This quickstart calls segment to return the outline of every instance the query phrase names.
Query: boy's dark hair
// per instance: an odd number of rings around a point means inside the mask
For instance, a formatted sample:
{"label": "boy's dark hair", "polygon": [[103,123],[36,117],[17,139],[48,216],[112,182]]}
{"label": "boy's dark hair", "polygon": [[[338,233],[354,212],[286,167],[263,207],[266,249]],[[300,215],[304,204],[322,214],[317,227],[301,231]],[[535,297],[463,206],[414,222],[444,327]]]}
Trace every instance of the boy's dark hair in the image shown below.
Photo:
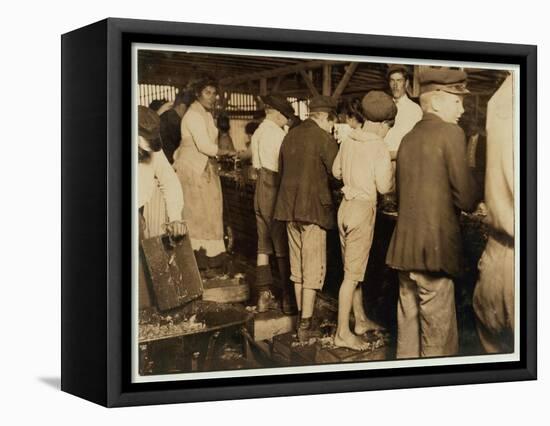
{"label": "boy's dark hair", "polygon": [[365,118],[362,113],[362,108],[361,99],[357,98],[342,101],[336,110],[339,115],[342,114],[351,117],[355,118],[359,123],[364,124]]}
{"label": "boy's dark hair", "polygon": [[189,106],[193,101],[193,96],[192,92],[188,90],[180,89],[176,95],[175,99],[173,103],[173,107],[176,107],[183,104],[184,105]]}

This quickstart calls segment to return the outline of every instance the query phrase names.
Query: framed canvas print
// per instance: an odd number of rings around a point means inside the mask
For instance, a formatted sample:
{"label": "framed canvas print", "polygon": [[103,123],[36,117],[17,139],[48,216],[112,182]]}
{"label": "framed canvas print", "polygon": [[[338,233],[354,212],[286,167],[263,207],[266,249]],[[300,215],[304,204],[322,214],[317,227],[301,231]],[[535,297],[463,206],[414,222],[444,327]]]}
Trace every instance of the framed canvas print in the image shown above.
{"label": "framed canvas print", "polygon": [[117,19],[108,19],[62,36],[62,390],[107,406],[118,406],[536,379],[536,46]]}

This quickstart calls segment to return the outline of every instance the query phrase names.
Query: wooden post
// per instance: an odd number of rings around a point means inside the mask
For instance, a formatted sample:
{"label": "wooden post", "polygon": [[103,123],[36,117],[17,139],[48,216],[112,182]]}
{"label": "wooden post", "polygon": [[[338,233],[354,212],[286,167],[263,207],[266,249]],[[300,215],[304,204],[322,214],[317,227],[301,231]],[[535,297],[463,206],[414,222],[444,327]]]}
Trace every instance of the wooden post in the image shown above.
{"label": "wooden post", "polygon": [[265,96],[263,95],[267,95],[267,78],[261,78],[260,81],[260,95]]}
{"label": "wooden post", "polygon": [[278,76],[272,88],[272,92],[276,92],[280,89],[279,88],[284,76]]}
{"label": "wooden post", "polygon": [[225,89],[225,88],[221,86],[217,89],[219,89],[220,109],[223,111],[225,111],[226,110],[228,101],[227,97],[228,93]]}
{"label": "wooden post", "polygon": [[325,96],[329,96],[331,95],[332,85],[331,76],[332,66],[329,64],[324,64],[323,67],[323,81],[322,94]]}

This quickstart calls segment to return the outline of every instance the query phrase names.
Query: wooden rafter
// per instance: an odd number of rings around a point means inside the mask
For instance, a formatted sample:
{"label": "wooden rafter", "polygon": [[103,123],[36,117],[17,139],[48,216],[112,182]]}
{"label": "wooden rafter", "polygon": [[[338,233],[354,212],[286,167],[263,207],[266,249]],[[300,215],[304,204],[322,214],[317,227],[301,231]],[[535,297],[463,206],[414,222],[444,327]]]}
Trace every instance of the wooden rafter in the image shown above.
{"label": "wooden rafter", "polygon": [[267,78],[261,78],[260,81],[260,95],[265,96],[263,95],[267,95]]}
{"label": "wooden rafter", "polygon": [[332,95],[333,99],[337,99],[340,97],[347,86],[356,69],[357,69],[358,63],[356,62],[352,62],[347,66],[344,74],[337,86]]}
{"label": "wooden rafter", "polygon": [[314,84],[312,80],[308,75],[305,70],[301,70],[299,71],[302,77],[308,88],[313,96],[317,96],[320,94],[319,93]]}
{"label": "wooden rafter", "polygon": [[295,65],[285,66],[269,70],[259,72],[255,72],[235,77],[229,77],[221,79],[220,83],[224,85],[234,85],[250,80],[258,80],[262,78],[269,78],[288,75],[311,69],[319,68],[324,65],[328,65],[341,64],[341,61],[327,61],[318,60],[314,61],[302,62]]}

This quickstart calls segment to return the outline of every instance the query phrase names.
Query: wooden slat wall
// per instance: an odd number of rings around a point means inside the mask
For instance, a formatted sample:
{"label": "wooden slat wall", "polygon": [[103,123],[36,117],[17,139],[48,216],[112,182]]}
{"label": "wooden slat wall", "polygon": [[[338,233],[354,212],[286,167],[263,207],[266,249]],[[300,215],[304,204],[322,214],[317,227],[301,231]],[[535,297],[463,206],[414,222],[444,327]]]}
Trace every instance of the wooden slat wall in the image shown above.
{"label": "wooden slat wall", "polygon": [[140,84],[138,87],[139,99],[138,104],[144,106],[148,106],[154,100],[160,100],[164,99],[168,101],[173,102],[178,92],[178,88],[171,86],[165,85]]}

